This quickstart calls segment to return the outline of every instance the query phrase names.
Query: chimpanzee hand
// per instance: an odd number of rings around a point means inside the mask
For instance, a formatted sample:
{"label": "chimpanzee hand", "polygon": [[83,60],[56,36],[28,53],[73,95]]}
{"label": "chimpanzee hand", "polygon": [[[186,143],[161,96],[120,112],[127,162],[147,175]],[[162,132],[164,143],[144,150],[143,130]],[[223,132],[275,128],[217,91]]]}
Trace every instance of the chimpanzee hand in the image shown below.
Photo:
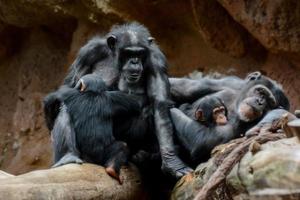
{"label": "chimpanzee hand", "polygon": [[[258,124],[246,132],[245,136],[249,137],[260,134],[271,132],[275,133],[282,132],[285,128],[288,122],[296,118],[293,114],[283,109],[275,109],[271,111],[258,123]],[[287,130],[283,131],[286,132],[286,131]]]}
{"label": "chimpanzee hand", "polygon": [[165,152],[161,152],[162,160],[162,171],[167,174],[170,174],[177,179],[178,179],[187,174],[193,172],[193,169],[192,169],[182,162],[175,154],[176,153]]}
{"label": "chimpanzee hand", "polygon": [[[274,132],[274,128],[272,131],[272,123],[260,123],[258,124],[249,130],[245,133],[245,136],[249,138],[250,137],[258,135],[265,133]],[[277,130],[279,130],[278,128]]]}

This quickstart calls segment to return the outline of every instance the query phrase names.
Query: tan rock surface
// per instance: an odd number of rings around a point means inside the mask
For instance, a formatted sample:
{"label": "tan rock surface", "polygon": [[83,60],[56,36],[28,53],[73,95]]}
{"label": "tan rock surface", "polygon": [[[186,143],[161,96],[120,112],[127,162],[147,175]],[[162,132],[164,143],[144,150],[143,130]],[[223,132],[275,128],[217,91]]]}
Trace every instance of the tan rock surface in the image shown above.
{"label": "tan rock surface", "polygon": [[235,20],[248,30],[255,38],[259,40],[264,47],[273,52],[279,52],[300,53],[300,14],[299,16],[300,8],[300,2],[297,0],[280,0],[276,1],[270,0],[254,0],[250,1],[246,0],[218,0]]}
{"label": "tan rock surface", "polygon": [[84,200],[91,199],[113,199],[118,200],[141,199],[145,199],[145,192],[144,192],[139,174],[136,168],[131,165],[129,167],[121,169],[121,176],[125,182],[122,185],[107,175],[103,167],[95,165],[89,164],[78,165],[74,164],[70,164],[60,167],[51,169],[34,171],[29,173],[17,176],[3,175],[8,177],[2,177],[3,171],[0,175],[0,199],[7,200],[32,199],[54,199],[58,200],[67,199],[80,199]]}

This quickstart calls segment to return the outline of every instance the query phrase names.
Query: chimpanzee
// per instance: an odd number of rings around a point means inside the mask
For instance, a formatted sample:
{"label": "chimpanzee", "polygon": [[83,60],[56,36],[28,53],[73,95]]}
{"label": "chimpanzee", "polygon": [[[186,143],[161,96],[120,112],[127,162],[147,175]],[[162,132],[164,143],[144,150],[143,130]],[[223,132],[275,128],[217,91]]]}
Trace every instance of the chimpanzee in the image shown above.
{"label": "chimpanzee", "polygon": [[187,103],[180,105],[179,109],[189,117],[194,120],[199,122],[204,125],[208,126],[212,126],[225,125],[227,122],[227,109],[223,101],[219,98],[213,95],[209,95],[199,99],[191,104]]}
{"label": "chimpanzee", "polygon": [[[90,40],[86,45],[81,48],[64,81],[64,84],[69,86],[74,87],[79,79],[84,75],[89,73],[98,74],[106,84],[110,90],[116,90],[120,89],[128,93],[141,94],[149,103],[153,112],[154,124],[153,128],[157,138],[162,161],[162,170],[178,178],[191,171],[178,157],[175,152],[173,138],[173,129],[169,113],[170,102],[169,83],[167,75],[167,66],[166,59],[164,55],[156,44],[153,38],[145,27],[137,23],[130,23],[119,26],[114,26],[106,36],[102,37],[96,37]],[[51,125],[55,119],[50,112],[46,112],[47,125]],[[121,80],[126,80],[127,84],[123,84],[119,77],[125,77]],[[114,124],[113,130],[118,129],[119,124]],[[50,107],[46,110],[56,109],[56,106]],[[56,96],[60,96],[58,90]],[[129,85],[130,87],[124,86],[122,85]],[[133,140],[136,138],[130,138]]]}
{"label": "chimpanzee", "polygon": [[225,125],[221,126],[206,126],[193,120],[190,118],[177,108],[171,108],[171,115],[176,132],[176,136],[178,143],[180,147],[180,151],[186,156],[184,160],[192,166],[192,167],[196,167],[199,163],[205,161],[210,157],[210,153],[212,149],[216,146],[220,144],[225,143],[232,139],[238,137],[234,130],[236,129],[233,125],[235,124],[236,118],[231,118],[229,122]]}
{"label": "chimpanzee", "polygon": [[[178,109],[174,108],[171,109],[171,114],[174,126],[176,130],[176,135],[179,142],[188,152],[194,164],[198,164],[200,162],[209,158],[211,150],[216,146],[238,137],[257,124],[260,120],[264,120],[264,116],[271,110],[282,107],[287,110],[289,109],[289,103],[280,86],[265,76],[254,74],[250,74],[244,81],[240,91],[235,88],[228,88],[215,84],[214,89],[219,88],[220,90],[212,95],[217,97],[223,100],[225,106],[228,110],[228,123],[224,126],[219,126],[207,127],[194,121],[183,113]],[[195,91],[185,91],[183,94],[185,98],[193,99],[191,94],[195,94]],[[268,117],[268,120],[273,120],[276,116],[272,114],[272,117]],[[185,86],[188,86],[188,79],[184,79]],[[201,85],[201,89],[205,88],[205,85]],[[208,85],[206,89],[210,89]],[[175,95],[179,95],[178,91]]]}
{"label": "chimpanzee", "polygon": [[178,104],[180,105],[184,103],[192,103],[198,99],[207,95],[215,93],[223,90],[228,88],[236,91],[241,90],[241,89],[246,82],[245,80],[234,76],[229,76],[219,79],[210,78],[206,77],[198,80],[195,80],[187,78],[169,78],[170,83],[171,87],[170,88],[172,100],[173,100]]}
{"label": "chimpanzee", "polygon": [[[129,151],[126,144],[120,141],[116,141],[113,135],[112,116],[126,113],[128,117],[135,114],[139,106],[135,101],[131,101],[127,95],[119,91],[107,91],[107,87],[101,78],[95,74],[89,74],[83,76],[78,82],[74,89],[67,86],[63,86],[59,89],[60,97],[55,100],[60,102],[60,110],[52,128],[52,132],[55,161],[55,167],[70,163],[81,163],[84,161],[104,165],[107,173],[121,182],[119,176],[119,172],[122,165],[126,164]],[[46,97],[46,101],[51,101],[52,94]]]}

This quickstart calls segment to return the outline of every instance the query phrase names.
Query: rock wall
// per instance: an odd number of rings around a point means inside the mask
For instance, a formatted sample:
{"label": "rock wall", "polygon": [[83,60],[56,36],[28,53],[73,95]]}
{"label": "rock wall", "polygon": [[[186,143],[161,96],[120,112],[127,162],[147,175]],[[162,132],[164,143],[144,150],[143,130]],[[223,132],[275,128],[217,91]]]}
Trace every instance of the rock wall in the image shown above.
{"label": "rock wall", "polygon": [[43,1],[35,0],[0,0],[0,88],[2,92],[0,99],[0,168],[14,174],[18,174],[35,169],[46,168],[51,165],[51,147],[49,135],[44,123],[41,102],[44,95],[58,87],[78,50],[92,35],[106,33],[112,24],[134,20],[145,24],[150,30],[169,60],[171,76],[182,76],[194,70],[198,70],[205,73],[217,71],[221,73],[238,75],[243,77],[250,71],[259,70],[281,83],[285,89],[292,103],[292,109],[296,108],[299,102],[298,76],[300,72],[300,61],[299,57],[300,45],[300,2],[296,0],[255,0],[251,1],[243,0],[193,0],[189,1],[181,0],[150,1],[104,0],[47,0]]}

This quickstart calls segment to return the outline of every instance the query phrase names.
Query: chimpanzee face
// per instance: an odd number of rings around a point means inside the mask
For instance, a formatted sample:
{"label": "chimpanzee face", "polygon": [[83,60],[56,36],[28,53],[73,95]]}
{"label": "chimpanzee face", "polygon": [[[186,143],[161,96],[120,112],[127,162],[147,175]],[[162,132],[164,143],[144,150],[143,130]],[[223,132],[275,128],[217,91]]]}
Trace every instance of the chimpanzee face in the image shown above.
{"label": "chimpanzee face", "polygon": [[256,86],[251,87],[246,94],[244,99],[239,102],[238,107],[238,114],[241,120],[246,122],[250,122],[255,120],[263,116],[266,111],[275,107],[277,103],[275,98],[271,91],[266,87],[262,85],[254,85]]}
{"label": "chimpanzee face", "polygon": [[222,100],[216,97],[212,96],[206,96],[195,102],[196,106],[194,117],[197,121],[204,125],[208,126],[215,125],[219,126],[226,125],[227,123],[227,110]]}
{"label": "chimpanzee face", "polygon": [[214,107],[212,115],[213,119],[213,121],[214,121],[216,125],[220,125],[220,126],[228,124],[227,123],[227,118],[226,114],[227,116],[226,108],[224,106],[220,106],[215,108]]}
{"label": "chimpanzee face", "polygon": [[120,50],[119,65],[120,67],[121,65],[122,72],[121,74],[125,79],[128,83],[136,83],[140,81],[143,75],[144,70],[145,66],[145,60],[147,56],[147,51],[145,48],[136,46],[130,46],[132,47],[127,47]]}
{"label": "chimpanzee face", "polygon": [[110,49],[114,52],[117,62],[117,64],[121,72],[121,76],[129,83],[137,83],[142,79],[143,75],[146,65],[146,60],[149,56],[149,48],[153,41],[153,38],[147,32],[130,30],[123,30],[120,34],[119,32],[110,35],[107,39],[107,43]]}

